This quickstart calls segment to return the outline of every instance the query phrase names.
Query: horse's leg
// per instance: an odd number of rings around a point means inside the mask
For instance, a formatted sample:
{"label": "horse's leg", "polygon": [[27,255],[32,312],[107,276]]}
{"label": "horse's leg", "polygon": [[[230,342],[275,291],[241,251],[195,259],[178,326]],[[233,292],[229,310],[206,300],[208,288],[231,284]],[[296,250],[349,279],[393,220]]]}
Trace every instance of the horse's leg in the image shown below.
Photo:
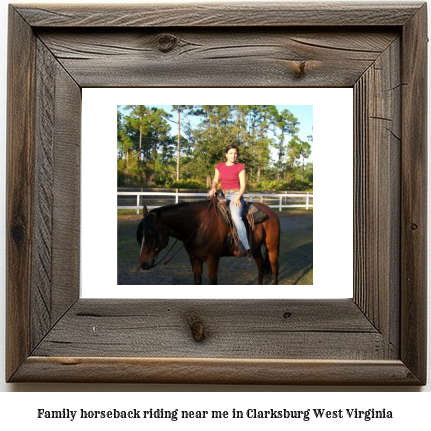
{"label": "horse's leg", "polygon": [[212,285],[217,285],[218,272],[220,259],[219,257],[210,257],[207,261],[209,280],[209,284]]}
{"label": "horse's leg", "polygon": [[261,285],[263,284],[263,272],[264,260],[261,251],[261,246],[258,246],[258,247],[252,250],[252,255],[256,263],[258,271],[258,284]]}
{"label": "horse's leg", "polygon": [[278,261],[279,253],[279,235],[274,235],[272,240],[269,243],[268,239],[267,242],[266,246],[267,246],[271,269],[274,279],[273,283],[274,285],[278,285],[278,273],[279,265]]}
{"label": "horse's leg", "polygon": [[203,265],[203,261],[191,255],[189,255],[190,257],[190,261],[192,266],[192,270],[194,274],[194,284],[197,285],[201,285],[202,283]]}
{"label": "horse's leg", "polygon": [[278,257],[278,251],[275,252],[277,253],[272,252],[274,253],[269,252],[269,254],[271,265],[271,269],[274,277],[274,281],[273,283],[274,285],[278,285],[278,272],[279,268]]}

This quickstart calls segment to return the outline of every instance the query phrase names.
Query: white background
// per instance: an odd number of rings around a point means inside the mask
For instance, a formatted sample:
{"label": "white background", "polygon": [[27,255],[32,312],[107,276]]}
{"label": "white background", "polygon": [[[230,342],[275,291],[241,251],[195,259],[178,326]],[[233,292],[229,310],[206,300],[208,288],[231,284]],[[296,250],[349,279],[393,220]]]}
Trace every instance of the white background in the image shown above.
{"label": "white background", "polygon": [[[83,89],[82,198],[82,298],[172,298],[176,297],[189,298],[351,298],[353,289],[353,89],[147,89]],[[126,104],[158,105],[191,104],[266,104],[313,105],[314,212],[313,217],[313,286],[249,286],[245,289],[239,286],[196,287],[192,286],[117,286],[117,257],[116,242],[117,230],[116,207],[116,192],[117,106]],[[96,178],[101,179],[100,184],[94,181],[94,160],[98,161]],[[94,257],[102,254],[104,258],[97,262]],[[252,260],[251,271],[258,272]],[[136,261],[138,260],[139,248],[136,244]],[[94,124],[103,125],[95,129]],[[93,228],[97,218],[97,229]],[[222,265],[226,264],[226,259],[222,259]],[[282,266],[290,263],[280,262]]]}
{"label": "white background", "polygon": [[[175,408],[232,410],[230,408],[327,408],[331,409],[346,408],[381,408],[394,409],[395,420],[367,422],[363,421],[347,422],[343,421],[307,422],[243,422],[244,426],[251,428],[271,425],[271,429],[289,429],[289,427],[315,427],[330,426],[334,429],[346,429],[346,424],[351,429],[382,429],[382,426],[402,426],[417,429],[426,428],[430,421],[429,412],[431,384],[423,388],[385,387],[318,387],[189,385],[173,386],[175,385],[132,384],[124,385],[102,384],[7,384],[0,378],[0,425],[3,429],[23,427],[48,430],[69,429],[78,425],[80,429],[92,429],[97,425],[103,425],[104,429],[112,429],[127,425],[127,429],[159,429],[160,423],[139,423],[108,421],[83,423],[64,420],[42,421],[36,419],[37,408],[43,408],[56,410],[66,408],[104,409],[117,408]],[[5,171],[6,51],[7,19],[7,2],[1,2],[0,9],[0,165],[0,225],[4,227]],[[224,427],[238,428],[238,423],[233,421],[213,422],[174,422],[172,426],[165,422],[163,426],[183,427],[188,429],[205,426],[210,429]],[[3,227],[0,233],[0,271],[3,275],[0,280],[0,315],[4,316],[5,305],[4,300],[5,237]],[[1,321],[0,342],[0,369],[4,370],[4,317]],[[110,391],[124,391],[124,394],[111,394]],[[237,393],[228,391],[253,391],[250,393]],[[271,391],[267,394],[260,394],[261,391]],[[28,3],[17,0],[12,3]],[[85,3],[96,3],[90,0]],[[225,391],[222,395],[216,392]],[[174,391],[181,391],[180,395]],[[156,392],[168,392],[161,394]]]}

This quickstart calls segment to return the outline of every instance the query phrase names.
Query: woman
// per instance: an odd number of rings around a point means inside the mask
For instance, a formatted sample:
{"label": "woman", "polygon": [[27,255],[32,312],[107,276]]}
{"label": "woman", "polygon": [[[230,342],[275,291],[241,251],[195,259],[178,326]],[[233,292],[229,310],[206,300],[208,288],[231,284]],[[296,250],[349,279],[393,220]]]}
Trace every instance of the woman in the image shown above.
{"label": "woman", "polygon": [[247,238],[247,232],[242,217],[242,212],[244,205],[243,195],[245,191],[246,184],[245,169],[243,165],[237,162],[238,156],[238,147],[235,145],[228,145],[225,151],[226,162],[216,164],[215,173],[209,195],[210,197],[216,193],[219,181],[221,181],[222,195],[227,198],[230,208],[232,219],[237,229],[238,235],[244,250],[244,254],[237,250],[234,251],[234,255],[239,257],[248,255],[250,247]]}

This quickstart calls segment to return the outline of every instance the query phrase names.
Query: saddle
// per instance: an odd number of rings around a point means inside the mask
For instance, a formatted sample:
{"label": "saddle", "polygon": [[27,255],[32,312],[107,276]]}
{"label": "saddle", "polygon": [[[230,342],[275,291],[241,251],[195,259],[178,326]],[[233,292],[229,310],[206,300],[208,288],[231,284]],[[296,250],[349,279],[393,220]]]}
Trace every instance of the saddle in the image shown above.
{"label": "saddle", "polygon": [[[232,220],[229,206],[227,203],[227,199],[217,194],[216,198],[217,208],[225,224],[231,228],[224,248],[224,252],[227,248],[229,250],[233,242],[235,243],[235,248],[240,251],[240,255],[243,255],[244,251],[241,244],[235,225]],[[255,229],[255,225],[263,222],[270,217],[259,207],[250,202],[245,202],[242,219],[248,228],[250,239],[249,237],[250,246],[252,243],[252,233]]]}

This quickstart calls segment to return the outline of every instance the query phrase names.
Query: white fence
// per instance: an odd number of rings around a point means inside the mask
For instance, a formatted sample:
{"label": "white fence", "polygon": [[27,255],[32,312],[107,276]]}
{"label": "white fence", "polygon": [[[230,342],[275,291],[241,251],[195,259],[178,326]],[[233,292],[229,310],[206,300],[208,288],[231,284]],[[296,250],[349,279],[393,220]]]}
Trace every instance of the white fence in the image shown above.
{"label": "white fence", "polygon": [[[307,210],[313,208],[313,204],[309,201],[313,199],[313,193],[277,194],[268,194],[246,193],[242,196],[247,200],[251,202],[263,202],[264,200],[274,200],[278,201],[278,204],[268,206],[272,208],[278,208],[280,212],[284,208],[304,208]],[[190,193],[168,192],[117,192],[117,196],[136,196],[136,206],[117,206],[117,210],[124,209],[136,209],[138,214],[143,207],[140,203],[140,196],[151,196],[155,198],[172,196],[174,198],[172,203],[178,203],[180,197],[201,197],[206,198],[208,193]],[[146,205],[148,209],[152,209],[160,206],[154,206]],[[288,200],[294,200],[294,203],[288,204]],[[303,203],[297,203],[298,200],[302,200]]]}

